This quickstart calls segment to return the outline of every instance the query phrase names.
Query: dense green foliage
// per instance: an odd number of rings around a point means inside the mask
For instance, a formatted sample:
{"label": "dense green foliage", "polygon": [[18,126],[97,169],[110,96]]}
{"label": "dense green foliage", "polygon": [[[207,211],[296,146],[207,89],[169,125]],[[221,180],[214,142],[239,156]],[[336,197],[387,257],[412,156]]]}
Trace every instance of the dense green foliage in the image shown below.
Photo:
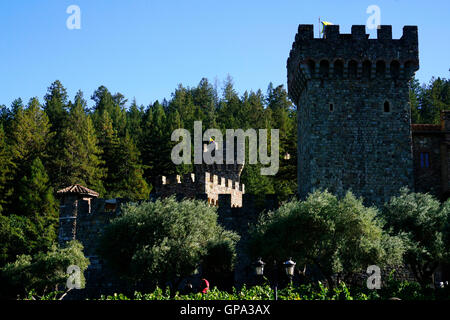
{"label": "dense green foliage", "polygon": [[[165,199],[139,204],[130,203],[124,206],[122,210],[123,214],[109,224],[100,240],[99,252],[116,272],[121,276],[134,281],[145,281],[163,283],[170,281],[176,281],[193,273],[205,257],[215,251],[219,243],[231,242],[233,246],[238,239],[237,234],[224,230],[217,222],[216,207],[211,207],[203,201],[193,200],[176,201],[174,197]],[[224,264],[231,267],[233,256],[232,252]]]}
{"label": "dense green foliage", "polygon": [[449,238],[450,200],[442,204],[431,195],[418,193],[409,192],[407,189],[403,189],[400,195],[392,198],[385,206],[381,216],[386,220],[391,234],[397,235],[403,237],[406,248],[406,252],[404,258],[405,263],[408,265],[421,285],[425,286],[431,283],[431,276],[436,270],[440,263],[449,261],[450,255],[450,244],[448,241]]}
{"label": "dense green foliage", "polygon": [[442,78],[435,78],[433,77],[428,84],[421,85],[416,79],[411,82],[410,96],[412,119],[413,123],[425,123],[440,124],[440,113],[441,111],[450,109],[450,79]]}
{"label": "dense green foliage", "polygon": [[85,279],[83,273],[87,268],[89,264],[89,260],[83,256],[83,247],[78,241],[71,241],[63,248],[59,248],[53,245],[48,252],[41,252],[32,256],[28,255],[21,255],[13,262],[6,264],[0,271],[1,282],[0,295],[3,298],[14,298],[17,296],[25,297],[31,290],[36,297],[43,296],[57,290],[66,289],[66,282],[68,278],[67,269],[70,265],[77,265],[80,269],[80,283],[83,288],[85,284]]}
{"label": "dense green foliage", "polygon": [[170,101],[154,102],[145,107],[137,104],[135,100],[128,104],[128,100],[120,93],[113,94],[105,86],[100,86],[92,95],[92,107],[88,107],[88,102],[80,90],[71,101],[62,83],[57,80],[50,85],[42,103],[36,98],[32,98],[27,105],[20,99],[13,101],[10,107],[0,105],[0,233],[3,246],[0,251],[0,266],[15,260],[17,254],[33,254],[41,250],[47,250],[56,238],[57,218],[55,191],[73,184],[80,184],[96,191],[104,198],[126,198],[134,201],[147,199],[160,175],[193,172],[192,165],[175,166],[170,159],[171,151],[176,142],[171,141],[171,132],[178,128],[186,128],[192,132],[194,120],[203,120],[203,128],[244,128],[280,128],[281,150],[292,155],[291,159],[280,162],[280,174],[274,177],[260,176],[258,166],[247,166],[244,170],[242,179],[251,193],[260,194],[279,192],[286,195],[295,192],[296,187],[295,150],[296,146],[295,111],[283,86],[274,87],[270,83],[266,96],[260,90],[239,96],[233,87],[232,79],[228,78],[225,83],[222,96],[207,79],[202,79],[197,87],[189,88],[178,85]]}
{"label": "dense green foliage", "polygon": [[[0,104],[0,249],[0,267],[15,262],[20,255],[36,256],[40,252],[51,252],[56,237],[58,208],[54,193],[61,188],[78,183],[99,192],[101,197],[121,197],[136,200],[147,199],[160,175],[192,172],[192,165],[175,166],[170,159],[171,150],[175,143],[170,138],[173,129],[186,128],[192,132],[194,120],[202,120],[204,128],[280,129],[280,168],[276,176],[260,176],[260,165],[245,165],[241,178],[247,192],[262,196],[269,193],[276,193],[285,199],[296,191],[297,162],[296,111],[283,87],[269,84],[267,91],[245,92],[240,96],[234,89],[232,79],[227,78],[220,92],[206,79],[202,79],[196,87],[177,86],[169,101],[155,101],[143,107],[134,100],[130,103],[121,93],[112,93],[102,85],[90,96],[93,104],[90,106],[80,90],[71,101],[61,81],[55,81],[49,87],[42,103],[35,97],[25,104],[19,97],[8,107]],[[328,196],[323,204],[330,216],[323,215],[321,210],[294,203],[289,204],[276,215],[268,216],[257,229],[261,241],[254,240],[255,248],[262,245],[261,254],[282,259],[292,255],[299,264],[318,263],[311,258],[318,252],[322,273],[328,273],[354,269],[370,260],[383,261],[392,252],[392,260],[396,260],[402,251],[406,250],[405,261],[416,270],[416,276],[422,284],[429,280],[430,272],[440,261],[447,261],[450,225],[447,204],[440,206],[426,195],[407,195],[392,201],[378,218],[372,209],[362,207],[358,201],[350,197],[337,202]],[[410,91],[412,118],[414,123],[439,123],[440,111],[450,109],[449,79],[433,78],[428,85],[420,85],[417,80],[412,82]],[[201,251],[193,250],[197,262],[202,261],[212,273],[226,273],[233,267],[234,247],[224,239],[211,237]],[[300,221],[321,226],[311,229],[310,239],[296,233],[291,244],[287,244],[288,238],[286,234],[277,253],[273,244],[263,245],[262,235],[269,230],[277,231],[295,226],[295,215],[288,211],[302,212]],[[139,247],[140,253],[135,258],[140,274],[152,274],[154,266],[147,266],[144,257],[149,248]],[[350,231],[344,228],[347,220],[359,226]],[[166,259],[164,246],[157,253]],[[297,258],[290,249],[300,247]],[[326,246],[322,248],[315,245],[323,239]],[[336,218],[339,210],[346,213],[342,218]],[[162,278],[169,277],[170,272],[163,270]],[[304,210],[310,210],[313,214],[309,217]],[[336,238],[329,238],[332,233],[340,236]],[[214,265],[214,261],[221,261],[221,266]],[[386,228],[382,220],[393,227]],[[213,258],[224,257],[227,262]],[[339,209],[330,209],[335,203]],[[275,238],[270,232],[266,238]],[[269,229],[269,221],[274,223]]]}
{"label": "dense green foliage", "polygon": [[364,270],[370,265],[397,265],[402,262],[403,244],[401,238],[390,236],[384,232],[382,221],[376,217],[378,212],[376,208],[363,206],[362,199],[356,199],[349,191],[344,198],[340,199],[326,191],[317,191],[309,195],[305,201],[292,201],[285,204],[275,211],[262,216],[255,228],[251,232],[251,239],[248,246],[250,254],[255,260],[259,255],[268,261],[276,260],[282,261],[291,255],[303,271],[303,266],[313,266],[318,269],[331,286],[335,283],[331,275],[338,274],[344,278],[352,273]]}
{"label": "dense green foliage", "polygon": [[[278,291],[278,300],[386,300],[394,297],[403,300],[450,300],[450,288],[432,290],[428,289],[422,289],[417,282],[398,281],[390,279],[380,290],[372,290],[356,287],[349,287],[343,282],[339,283],[335,288],[331,289],[320,283],[312,285],[289,286]],[[248,287],[244,286],[239,290],[234,289],[230,292],[217,290],[216,286],[205,294],[199,293],[193,293],[188,295],[172,294],[169,289],[163,290],[157,287],[154,292],[143,294],[139,292],[135,292],[131,298],[121,294],[117,294],[106,296],[101,296],[99,300],[274,300],[274,291],[269,285]]]}

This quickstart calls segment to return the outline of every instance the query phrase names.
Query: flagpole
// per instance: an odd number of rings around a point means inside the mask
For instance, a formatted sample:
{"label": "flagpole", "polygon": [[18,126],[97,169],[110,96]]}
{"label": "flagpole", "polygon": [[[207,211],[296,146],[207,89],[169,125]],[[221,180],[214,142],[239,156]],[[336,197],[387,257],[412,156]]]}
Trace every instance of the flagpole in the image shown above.
{"label": "flagpole", "polygon": [[320,39],[320,33],[321,35],[320,30],[321,24],[320,17],[319,15],[319,20],[318,18],[319,21],[319,23],[318,34],[319,32],[318,36]]}

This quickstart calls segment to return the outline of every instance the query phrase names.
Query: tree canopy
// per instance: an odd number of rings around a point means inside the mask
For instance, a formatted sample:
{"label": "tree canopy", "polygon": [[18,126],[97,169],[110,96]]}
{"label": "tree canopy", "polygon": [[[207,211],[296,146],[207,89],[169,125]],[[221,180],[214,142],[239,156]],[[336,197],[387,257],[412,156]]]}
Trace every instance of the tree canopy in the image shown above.
{"label": "tree canopy", "polygon": [[383,221],[377,217],[378,212],[376,208],[363,206],[362,199],[355,198],[349,191],[344,198],[340,199],[326,191],[316,191],[303,201],[291,201],[274,211],[262,216],[252,232],[248,247],[251,256],[255,259],[259,256],[269,261],[283,261],[288,257],[294,258],[302,271],[302,266],[318,268],[322,277],[326,278],[330,285],[334,285],[333,275],[339,274],[344,278],[352,273],[364,271],[370,265],[401,265],[404,248],[401,238],[388,235],[383,229]]}
{"label": "tree canopy", "polygon": [[213,244],[223,241],[236,242],[239,238],[234,232],[224,230],[217,222],[217,208],[208,206],[204,201],[192,200],[176,201],[174,197],[138,204],[132,203],[125,205],[122,209],[122,215],[110,222],[100,240],[99,252],[118,275],[136,281],[146,281],[164,284],[169,281],[176,281],[193,273],[199,266]]}

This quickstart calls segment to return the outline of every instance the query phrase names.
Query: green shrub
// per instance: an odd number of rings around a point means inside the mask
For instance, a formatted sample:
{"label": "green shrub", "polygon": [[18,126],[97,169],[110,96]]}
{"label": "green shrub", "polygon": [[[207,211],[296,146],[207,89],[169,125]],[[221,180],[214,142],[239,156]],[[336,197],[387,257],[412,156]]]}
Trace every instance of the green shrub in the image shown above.
{"label": "green shrub", "polygon": [[[129,203],[122,208],[123,215],[113,220],[100,239],[99,252],[118,275],[133,281],[152,281],[156,284],[177,281],[193,273],[205,257],[209,262],[208,251],[223,243],[232,248],[239,237],[234,233],[223,229],[217,222],[217,208],[211,207],[204,201],[192,200],[176,201],[174,197],[140,204]],[[232,258],[234,249],[230,249],[230,254],[227,258]],[[232,262],[227,262],[228,267],[232,267]]]}
{"label": "green shrub", "polygon": [[44,299],[48,294],[53,295],[54,291],[65,290],[68,277],[67,268],[71,265],[77,265],[80,269],[80,283],[83,288],[85,284],[84,272],[87,268],[90,260],[83,255],[83,247],[78,241],[72,241],[67,243],[66,247],[60,248],[55,245],[47,252],[38,253],[32,257],[28,255],[22,255],[18,256],[16,261],[6,264],[1,270],[2,285],[1,287],[2,295],[6,298],[16,298],[17,295],[30,297],[39,296]]}
{"label": "green shrub", "polygon": [[376,208],[363,206],[362,199],[357,199],[349,192],[344,198],[339,199],[327,191],[316,191],[308,196],[305,201],[294,201],[286,203],[277,210],[262,216],[250,234],[249,249],[250,256],[256,259],[259,255],[268,261],[284,261],[287,257],[291,257],[296,261],[298,266],[316,266],[331,286],[335,283],[331,275],[340,274],[344,276],[357,272],[375,264],[381,266],[388,264],[396,264],[402,262],[403,246],[402,240],[398,237],[390,236],[383,230],[383,221],[377,217],[378,212]]}
{"label": "green shrub", "polygon": [[414,193],[404,187],[398,197],[393,197],[384,207],[382,215],[390,234],[404,238],[406,249],[404,260],[414,274],[418,282],[424,287],[432,284],[431,276],[441,262],[449,261],[449,243],[445,244],[445,239],[448,239],[450,230],[446,225],[450,218],[450,200],[442,204],[430,194]]}

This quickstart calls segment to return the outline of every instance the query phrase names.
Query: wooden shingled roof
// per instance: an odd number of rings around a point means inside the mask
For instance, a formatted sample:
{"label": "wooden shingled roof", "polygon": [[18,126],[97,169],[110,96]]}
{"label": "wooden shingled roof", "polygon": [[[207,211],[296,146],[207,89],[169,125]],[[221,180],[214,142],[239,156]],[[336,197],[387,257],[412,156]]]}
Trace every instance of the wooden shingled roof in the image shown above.
{"label": "wooden shingled roof", "polygon": [[412,130],[413,132],[424,131],[441,131],[441,125],[437,124],[412,124]]}
{"label": "wooden shingled roof", "polygon": [[57,192],[58,195],[73,194],[85,195],[94,197],[98,197],[99,195],[98,193],[92,190],[78,184],[76,184],[65,188],[58,191]]}

